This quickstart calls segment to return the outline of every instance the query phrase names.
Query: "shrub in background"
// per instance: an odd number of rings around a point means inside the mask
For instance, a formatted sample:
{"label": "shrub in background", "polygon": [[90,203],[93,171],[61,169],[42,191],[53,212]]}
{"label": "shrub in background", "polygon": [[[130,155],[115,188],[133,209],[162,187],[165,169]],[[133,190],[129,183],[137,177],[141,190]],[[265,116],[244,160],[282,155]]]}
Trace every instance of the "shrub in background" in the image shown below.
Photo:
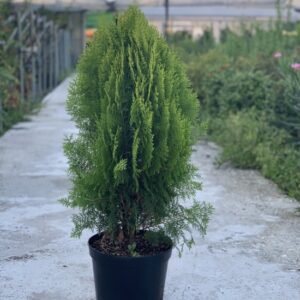
{"label": "shrub in background", "polygon": [[263,175],[277,183],[279,187],[289,194],[290,196],[300,200],[300,154],[299,150],[286,144],[286,134],[282,130],[281,135],[277,133],[272,140],[267,141],[259,145],[256,150],[256,159],[260,165],[261,170]]}
{"label": "shrub in background", "polygon": [[[212,99],[216,99],[219,91],[219,87],[223,87],[223,77],[218,75],[219,73],[223,75],[228,68],[230,64],[229,58],[222,53],[221,49],[216,48],[204,54],[198,54],[192,62],[186,64],[187,71],[189,75],[190,79],[195,90],[197,92],[198,98],[201,104],[206,101],[205,106],[209,109],[215,110],[215,106],[207,103],[210,102],[205,100],[207,98],[211,99],[211,102],[217,102]],[[214,84],[211,82],[214,81]]]}
{"label": "shrub in background", "polygon": [[194,39],[191,34],[185,31],[176,32],[176,33],[168,35],[168,41],[170,46],[175,49],[180,58],[184,60],[186,63],[190,61],[191,62],[196,62],[198,54],[205,53],[209,50],[214,48],[216,44],[214,39],[212,30],[205,30],[202,36]]}
{"label": "shrub in background", "polygon": [[243,168],[260,168],[260,165],[256,157],[256,148],[263,142],[266,137],[271,138],[269,135],[270,131],[268,125],[263,116],[255,109],[244,111],[242,111],[235,114],[230,114],[227,119],[222,119],[223,126],[218,126],[218,123],[214,123],[213,137],[223,147],[223,151],[219,161],[221,163],[227,161],[231,161],[233,165]]}
{"label": "shrub in background", "polygon": [[266,75],[260,71],[246,70],[248,71],[240,71],[232,72],[231,76],[226,76],[224,84],[219,96],[219,105],[221,114],[227,114],[231,112],[235,113],[242,110],[249,109],[254,107],[259,111],[272,111],[274,106],[275,98],[273,90],[273,84],[268,75]]}
{"label": "shrub in background", "polygon": [[277,117],[276,119],[276,123],[278,127],[283,128],[290,134],[291,138],[291,143],[300,149],[300,75],[299,70],[292,70],[293,60],[283,60],[279,66],[279,70],[281,77],[282,92],[280,96],[277,101],[276,106],[275,112]]}
{"label": "shrub in background", "polygon": [[256,24],[247,27],[242,24],[240,34],[234,33],[227,29],[221,33],[221,43],[203,54],[199,49],[197,55],[191,56],[186,61],[186,66],[193,85],[197,92],[201,108],[201,119],[207,121],[209,136],[223,146],[223,154],[219,162],[230,161],[237,167],[259,169],[267,177],[272,179],[285,191],[290,195],[300,200],[300,158],[300,96],[299,92],[300,74],[298,69],[292,70],[291,64],[299,62],[299,36],[289,30],[299,29],[299,25],[285,24],[280,17],[275,23],[270,22],[268,29],[264,29]]}
{"label": "shrub in background", "polygon": [[22,113],[20,105],[18,81],[17,77],[18,73],[18,65],[17,52],[14,48],[10,49],[9,54],[4,47],[6,42],[12,33],[14,29],[14,24],[6,22],[8,17],[14,12],[14,8],[11,1],[5,0],[0,3],[0,135],[10,128],[13,124],[22,119]]}

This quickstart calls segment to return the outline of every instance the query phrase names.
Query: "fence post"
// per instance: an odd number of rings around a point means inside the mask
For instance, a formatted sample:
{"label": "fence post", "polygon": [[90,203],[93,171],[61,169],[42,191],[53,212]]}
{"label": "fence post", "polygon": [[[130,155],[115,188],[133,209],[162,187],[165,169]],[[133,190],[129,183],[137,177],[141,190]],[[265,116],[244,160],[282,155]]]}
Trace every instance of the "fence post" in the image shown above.
{"label": "fence post", "polygon": [[35,102],[36,100],[36,46],[37,48],[36,41],[36,33],[35,22],[35,17],[32,10],[31,10],[30,14],[31,30],[31,58],[32,74],[31,83],[32,83],[31,87],[32,91],[32,101]]}
{"label": "fence post", "polygon": [[65,70],[65,64],[66,62],[64,60],[65,46],[64,31],[65,31],[64,29],[60,29],[59,34],[60,34],[59,47],[60,47],[59,52],[59,68],[60,76],[62,76],[64,74]]}
{"label": "fence post", "polygon": [[0,95],[0,135],[3,131],[3,114],[2,107],[2,103],[1,92]]}
{"label": "fence post", "polygon": [[66,62],[66,72],[69,72],[71,68],[72,60],[73,53],[72,52],[73,49],[71,49],[71,39],[70,32],[67,30],[65,30],[65,51],[64,58]]}
{"label": "fence post", "polygon": [[17,18],[18,36],[18,40],[19,46],[18,44],[19,54],[19,70],[20,88],[20,96],[21,106],[19,107],[22,107],[24,100],[24,65],[23,50],[22,31],[21,16],[20,12],[17,12]]}
{"label": "fence post", "polygon": [[42,38],[41,34],[42,20],[39,16],[37,20],[39,33],[37,37],[37,53],[38,71],[37,77],[38,79],[38,89],[39,99],[43,98],[42,97],[43,91],[42,79],[43,81],[42,74]]}
{"label": "fence post", "polygon": [[58,44],[59,46],[58,32],[58,28],[55,24],[54,29],[54,48],[55,54],[54,52],[55,69],[54,74],[55,72],[55,80],[54,84],[56,85],[58,84],[60,79],[59,76],[59,51]]}
{"label": "fence post", "polygon": [[42,41],[42,65],[41,65],[43,77],[43,94],[45,94],[46,93],[48,89],[47,78],[48,57],[47,52],[48,45],[47,44],[48,37],[47,34],[46,20],[43,16],[43,22]]}
{"label": "fence post", "polygon": [[52,20],[50,24],[49,22],[49,59],[49,85],[50,89],[53,89],[54,85],[54,48],[54,44],[53,39],[54,41],[54,35],[53,30],[54,32],[54,25]]}
{"label": "fence post", "polygon": [[64,47],[63,58],[62,58],[64,62],[64,74],[68,69],[68,65],[69,67],[68,60],[68,55],[69,53],[67,37],[67,30],[64,30],[63,33],[63,41]]}

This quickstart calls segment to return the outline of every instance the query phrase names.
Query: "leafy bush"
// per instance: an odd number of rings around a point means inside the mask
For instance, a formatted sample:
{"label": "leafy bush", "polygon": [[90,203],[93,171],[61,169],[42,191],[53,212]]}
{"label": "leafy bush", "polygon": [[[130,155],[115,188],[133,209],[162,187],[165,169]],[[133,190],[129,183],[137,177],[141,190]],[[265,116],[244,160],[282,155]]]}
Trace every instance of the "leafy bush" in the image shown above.
{"label": "leafy bush", "polygon": [[200,52],[205,53],[211,49],[213,49],[214,48],[216,44],[215,39],[213,35],[213,31],[211,30],[205,30],[202,36],[197,39],[196,42],[200,50]]}
{"label": "leafy bush", "polygon": [[287,63],[286,61],[281,64],[280,69],[282,77],[281,82],[281,93],[278,98],[276,105],[276,111],[277,119],[276,123],[278,127],[283,128],[288,131],[291,136],[291,142],[295,145],[300,149],[300,75],[298,71],[291,70],[291,63]]}
{"label": "leafy bush", "polygon": [[284,130],[279,130],[275,127],[269,126],[267,119],[257,111],[253,109],[245,111],[230,116],[222,122],[223,127],[217,126],[221,121],[215,123],[214,138],[223,147],[223,151],[218,163],[229,161],[235,166],[242,168],[252,168],[261,170],[264,176],[271,179],[276,183],[291,196],[300,199],[300,153],[297,149],[286,144],[290,137]]}
{"label": "leafy bush", "polygon": [[272,110],[275,100],[275,96],[273,92],[273,84],[269,77],[260,71],[237,71],[230,75],[232,76],[225,77],[225,81],[219,98],[220,114],[226,114],[230,112],[236,112],[254,107],[259,111],[265,111]]}
{"label": "leafy bush", "polygon": [[276,51],[283,49],[287,52],[293,50],[297,44],[296,38],[288,35],[284,35],[283,26],[270,23],[269,28],[265,29],[258,23],[247,28],[245,25],[241,24],[241,30],[240,34],[235,33],[227,30],[222,39],[226,41],[221,45],[225,54],[235,59],[241,56],[250,57],[255,60],[259,55],[263,54],[268,57],[272,57],[272,54]]}
{"label": "leafy bush", "polygon": [[109,12],[101,12],[95,11],[91,11],[87,13],[86,18],[86,25],[85,23],[86,28],[97,28],[100,26],[104,26],[114,21],[114,14]]}
{"label": "leafy bush", "polygon": [[246,111],[242,111],[235,114],[230,114],[229,117],[222,121],[222,126],[215,126],[214,135],[215,140],[224,148],[219,162],[231,161],[235,167],[236,166],[243,168],[260,168],[260,165],[256,157],[256,148],[263,142],[265,138],[273,138],[269,135],[271,132],[267,123],[264,119],[264,117],[259,114],[257,110],[253,109]]}
{"label": "leafy bush", "polygon": [[[223,153],[220,162],[230,160],[235,167],[259,169],[267,177],[273,180],[285,191],[290,195],[300,200],[300,96],[299,92],[300,84],[299,70],[291,70],[291,64],[299,61],[299,36],[289,30],[295,30],[291,24],[284,24],[280,18],[270,26],[267,31],[256,24],[249,26],[241,25],[240,33],[234,33],[227,29],[221,33],[221,43],[205,53],[198,51],[197,55],[189,56],[186,63],[189,76],[196,91],[201,105],[201,119],[206,121],[208,125],[208,134],[216,141],[223,146]],[[299,24],[295,27],[299,31]],[[277,57],[273,55],[277,52]]]}
{"label": "leafy bush", "polygon": [[270,141],[265,142],[258,146],[256,150],[257,156],[256,158],[261,166],[260,168],[264,176],[273,180],[282,189],[286,192],[291,196],[297,199],[300,199],[300,153],[297,149],[285,144],[280,138],[276,137]]}
{"label": "leafy bush", "polygon": [[174,240],[175,245],[182,239],[189,247],[193,241],[192,237],[187,238],[185,233],[193,227],[204,234],[212,206],[194,201],[192,207],[184,208],[179,199],[191,197],[200,186],[194,179],[196,170],[189,161],[192,149],[191,140],[191,130],[198,113],[198,104],[180,62],[157,31],[149,25],[142,13],[136,7],[131,7],[113,23],[99,30],[80,60],[77,76],[71,87],[67,107],[79,130],[78,136],[68,138],[64,145],[65,152],[69,160],[70,172],[73,185],[68,198],[64,200],[64,204],[74,207],[79,207],[80,213],[74,217],[75,228],[73,233],[76,237],[86,228],[102,231],[113,240],[122,239],[131,244],[139,230],[163,232]]}
{"label": "leafy bush", "polygon": [[13,124],[18,121],[22,119],[22,114],[20,110],[20,105],[18,87],[18,81],[17,76],[18,72],[18,68],[17,51],[15,50],[5,51],[4,46],[10,35],[14,29],[14,24],[6,23],[5,21],[13,11],[13,7],[11,1],[6,1],[0,2],[0,72],[0,135],[6,130]]}
{"label": "leafy bush", "polygon": [[230,62],[228,57],[224,55],[220,49],[214,49],[202,55],[198,55],[192,62],[187,64],[186,66],[188,74],[197,94],[201,104],[206,101],[205,105],[209,109],[215,110],[215,104],[209,106],[207,98],[212,102],[216,103],[215,99],[217,98],[218,93],[223,85],[223,76],[218,76],[218,74],[222,74],[228,69]]}
{"label": "leafy bush", "polygon": [[199,82],[197,90],[199,94],[199,99],[204,111],[208,112],[212,116],[221,116],[239,112],[239,111],[249,109],[254,107],[258,110],[268,111],[272,112],[276,101],[274,90],[274,84],[268,75],[266,75],[260,71],[249,70],[243,71],[236,70],[235,66],[229,67],[225,65],[222,67],[216,67],[214,71],[204,74],[203,70],[199,71],[196,69],[190,71],[190,75],[194,84],[198,81]]}
{"label": "leafy bush", "polygon": [[194,39],[189,33],[185,31],[177,32],[173,34],[168,35],[168,40],[169,44],[173,47],[179,56],[186,62],[194,62],[198,55],[202,53],[206,53],[209,50],[214,48],[216,44],[214,39],[212,30],[205,30],[202,36],[198,38]]}

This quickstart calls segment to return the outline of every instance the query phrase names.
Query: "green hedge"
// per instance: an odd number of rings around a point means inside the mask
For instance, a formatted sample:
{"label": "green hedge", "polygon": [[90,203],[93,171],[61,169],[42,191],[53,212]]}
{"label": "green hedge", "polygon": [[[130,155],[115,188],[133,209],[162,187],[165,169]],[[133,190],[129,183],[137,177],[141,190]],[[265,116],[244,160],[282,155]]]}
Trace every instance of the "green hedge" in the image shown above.
{"label": "green hedge", "polygon": [[[201,43],[184,37],[184,43],[176,40],[171,40],[180,55],[185,61],[189,76],[196,91],[201,105],[201,112],[200,119],[208,124],[208,136],[223,147],[223,153],[219,158],[219,162],[231,161],[234,166],[242,168],[252,168],[260,170],[264,176],[273,180],[283,190],[289,195],[300,200],[300,70],[292,69],[291,64],[297,62],[300,34],[299,25],[295,24],[293,34],[287,34],[283,31],[288,25],[279,21],[269,30],[262,30],[255,24],[249,30],[242,26],[242,33],[238,35],[226,29],[221,36],[221,42],[214,46],[210,41],[201,49],[195,50]],[[282,57],[274,58],[275,52],[280,52]],[[208,39],[202,37],[202,44]]]}

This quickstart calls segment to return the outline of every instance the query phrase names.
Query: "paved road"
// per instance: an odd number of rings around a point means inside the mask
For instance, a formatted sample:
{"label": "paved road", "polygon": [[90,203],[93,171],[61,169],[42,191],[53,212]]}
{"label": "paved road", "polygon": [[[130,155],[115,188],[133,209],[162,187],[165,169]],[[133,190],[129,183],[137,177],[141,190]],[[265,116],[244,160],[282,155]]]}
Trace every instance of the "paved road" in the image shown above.
{"label": "paved road", "polygon": [[[277,0],[170,0],[170,2],[174,4],[185,5],[202,5],[215,4],[234,5],[238,4],[257,5],[274,5]],[[32,0],[29,2],[36,4],[40,4],[51,5],[53,4],[62,5],[85,6],[83,5],[92,6],[103,5],[107,1],[103,0]],[[114,0],[118,3],[125,5],[132,4],[147,5],[151,4],[152,5],[162,5],[165,0]],[[14,2],[18,3],[26,1],[24,0],[11,0]],[[287,1],[282,1],[282,3],[288,3],[289,0],[285,0]]]}
{"label": "paved road", "polygon": [[[70,219],[72,211],[60,205],[56,200],[66,195],[69,187],[66,171],[66,161],[62,153],[62,142],[65,135],[75,132],[75,128],[66,113],[64,107],[69,81],[67,80],[45,99],[43,109],[28,122],[19,123],[0,139],[0,300],[95,300],[91,262],[86,244],[89,233],[85,233],[81,239],[71,239],[69,235],[72,225]],[[196,234],[196,245],[191,252],[186,251],[181,259],[174,253],[170,261],[165,294],[165,300],[242,300],[273,300],[300,299],[300,212],[298,203],[281,194],[273,184],[262,178],[256,171],[240,171],[227,166],[217,169],[213,162],[219,151],[214,144],[198,143],[193,154],[193,162],[200,168],[204,183],[204,190],[197,195],[198,199],[210,201],[215,207],[215,213],[209,227],[208,234],[204,240]]]}
{"label": "paved road", "polygon": [[[222,0],[218,1],[190,0],[170,0],[170,18],[189,18],[193,17],[202,18],[212,17],[223,18],[249,18],[253,19],[258,18],[274,18],[278,15],[274,4],[277,0]],[[91,10],[106,10],[107,6],[104,0],[34,0],[30,3],[37,5],[45,5],[50,9],[59,10],[64,9],[81,8]],[[139,1],[129,0],[117,0],[117,9],[121,10],[127,8],[129,4],[138,3],[146,16],[152,19],[163,19],[165,15],[165,10],[163,4],[165,0],[143,0]],[[297,20],[300,18],[300,14],[292,10],[291,14],[292,20]],[[283,11],[283,16],[287,16],[287,11]],[[13,0],[17,3],[24,1],[22,0]]]}
{"label": "paved road", "polygon": [[[203,6],[170,6],[170,16],[173,17],[219,17],[228,18],[226,17],[243,18],[247,17],[250,18],[276,18],[277,12],[274,7],[249,7],[239,6],[209,5]],[[165,11],[164,7],[154,6],[145,6],[141,8],[147,17],[157,17],[164,18]],[[293,11],[290,15],[294,18],[299,17],[299,13]],[[284,11],[282,15],[286,16],[286,11]]]}
{"label": "paved road", "polygon": [[[264,18],[262,19],[277,18],[277,12],[275,7],[271,5],[262,6],[260,5],[234,5],[234,6],[218,4],[212,5],[190,5],[186,4],[178,6],[174,3],[170,3],[169,13],[171,19],[187,19],[194,18],[201,19],[213,18],[225,20],[228,18],[243,19],[249,19],[254,20]],[[81,4],[81,2],[72,2],[72,5],[65,6],[60,4],[53,4],[50,1],[47,7],[55,11],[66,10],[70,10],[80,8],[90,10],[106,10],[107,6],[103,2],[95,3],[87,3]],[[150,3],[140,6],[140,8],[150,20],[159,19],[165,19],[165,10],[164,6],[157,6]],[[117,9],[121,11],[128,7],[128,2],[125,0],[117,2]],[[291,19],[295,21],[300,19],[300,12],[292,10],[290,14]],[[287,18],[288,14],[287,10],[283,10],[282,13],[283,18]]]}

